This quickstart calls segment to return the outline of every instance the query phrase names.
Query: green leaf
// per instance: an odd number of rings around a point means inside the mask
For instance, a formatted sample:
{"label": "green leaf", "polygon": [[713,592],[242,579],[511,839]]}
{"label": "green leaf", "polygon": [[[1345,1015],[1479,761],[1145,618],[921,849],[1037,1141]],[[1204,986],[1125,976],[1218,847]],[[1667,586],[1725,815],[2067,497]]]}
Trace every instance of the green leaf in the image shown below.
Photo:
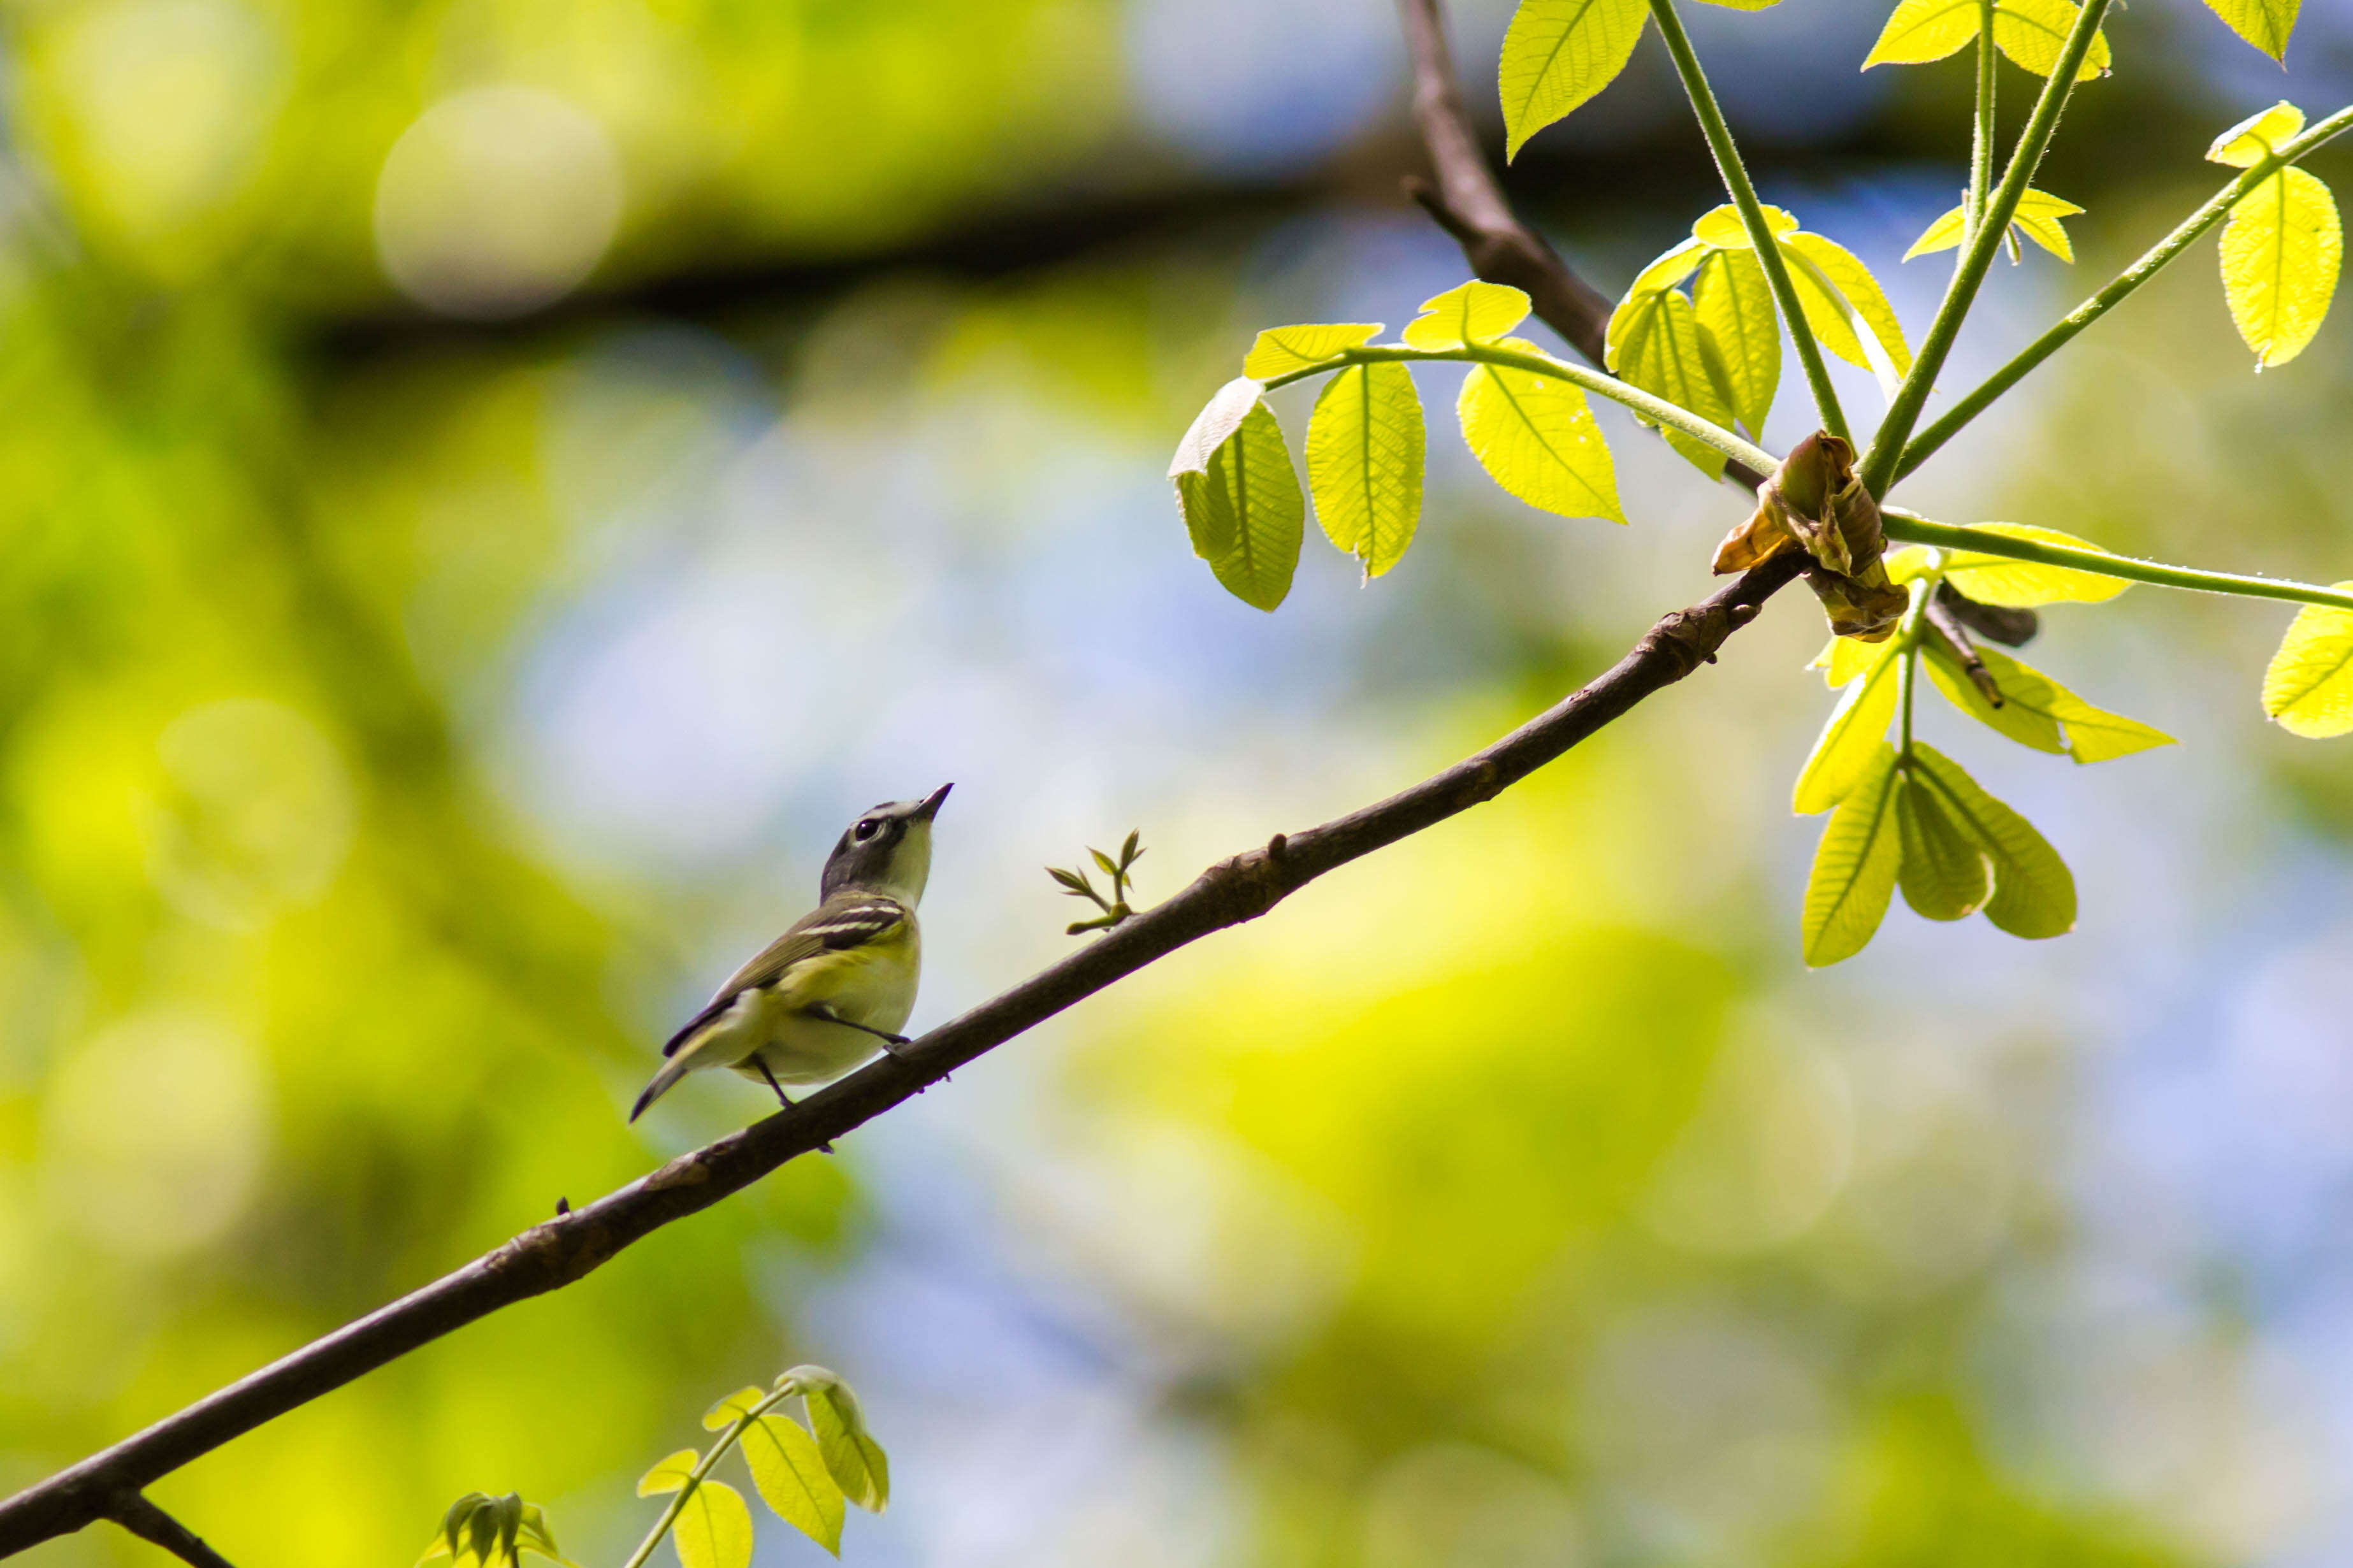
{"label": "green leaf", "polygon": [[1335,546],[1359,558],[1367,579],[1384,574],[1403,555],[1414,537],[1422,504],[1426,438],[1422,412],[1410,374],[1401,363],[1376,363],[1343,369],[1329,380],[1315,404],[1305,445],[1308,477],[1319,523]]}
{"label": "green leaf", "polygon": [[1271,613],[1288,594],[1303,535],[1304,502],[1278,425],[1261,399],[1261,384],[1246,376],[1229,383],[1212,398],[1180,443],[1169,470],[1197,555],[1208,561],[1219,582],[1245,603]]}
{"label": "green leaf", "polygon": [[724,1483],[707,1479],[699,1484],[685,1501],[672,1528],[672,1540],[683,1568],[750,1568],[754,1535],[750,1512],[741,1494]]}
{"label": "green leaf", "polygon": [[1830,810],[1847,798],[1869,772],[1895,710],[1898,691],[1893,638],[1869,647],[1871,662],[1861,681],[1848,686],[1799,775],[1793,793],[1792,808],[1798,815],[1809,816]]}
{"label": "green leaf", "polygon": [[1780,241],[1802,309],[1822,346],[1874,374],[1890,398],[1913,359],[1900,324],[1881,287],[1860,259],[1826,237],[1800,231],[1783,236]]}
{"label": "green leaf", "polygon": [[1707,243],[1694,237],[1685,239],[1661,255],[1639,273],[1628,291],[1626,301],[1630,302],[1681,286],[1715,249]]}
{"label": "green leaf", "polygon": [[2341,264],[2343,243],[2338,213],[2328,187],[2301,168],[2284,167],[2265,179],[2234,205],[2222,231],[2220,247],[2221,277],[2232,316],[2243,340],[2258,355],[2257,370],[2291,361],[2313,341],[2329,308]]}
{"label": "green leaf", "polygon": [[2241,168],[2251,167],[2304,130],[2306,117],[2302,110],[2283,100],[2218,135],[2206,154],[2208,161]]}
{"label": "green leaf", "polygon": [[640,1479],[636,1494],[641,1498],[676,1491],[686,1484],[701,1457],[692,1447],[677,1451],[659,1461]]}
{"label": "green leaf", "polygon": [[1819,843],[1806,894],[1801,921],[1804,963],[1820,968],[1850,957],[1866,945],[1883,920],[1897,879],[1902,848],[1895,807],[1897,779],[1894,749],[1883,742],[1877,744],[1862,774],[1831,817]]}
{"label": "green leaf", "polygon": [[766,1415],[744,1433],[742,1446],[756,1488],[763,1500],[779,1517],[838,1557],[844,1518],[844,1492],[830,1474],[813,1436],[798,1423],[780,1415]]}
{"label": "green leaf", "polygon": [[1761,437],[1780,378],[1780,341],[1778,322],[1768,282],[1754,251],[1717,250],[1702,262],[1693,290],[1697,319],[1713,336],[1725,371],[1727,394],[1735,414],[1752,437]]}
{"label": "green leaf", "polygon": [[1518,289],[1473,279],[1423,301],[1419,317],[1405,328],[1401,338],[1408,346],[1436,352],[1500,340],[1528,315],[1531,306],[1530,297]]}
{"label": "green leaf", "polygon": [[570,1568],[578,1567],[562,1555],[542,1508],[536,1504],[525,1503],[522,1510],[520,1542],[522,1548]]}
{"label": "green leaf", "polygon": [[[2022,196],[2013,216],[2012,230],[2031,239],[2063,260],[2073,264],[2072,247],[2061,220],[2084,211],[2079,205],[2041,191],[2029,189]],[[1906,261],[1920,256],[1957,247],[1960,242],[1967,215],[1964,207],[1956,207],[1936,218],[1902,258]]]}
{"label": "green leaf", "polygon": [[2039,750],[2054,752],[2063,750],[2079,764],[2097,763],[2173,743],[2174,738],[2139,721],[2097,708],[2042,672],[1994,647],[1979,647],[1978,655],[2003,698],[2002,708],[1992,709],[1946,648],[1931,644],[1931,678],[1955,704],[1994,729]]}
{"label": "green leaf", "polygon": [[2058,936],[2073,929],[2078,909],[2073,876],[2053,848],[2022,816],[1985,792],[1967,773],[1932,748],[1915,742],[1911,773],[1947,812],[1957,826],[1986,852],[1993,869],[1994,893],[1985,906],[1986,916],[2000,929],[2023,938],[2037,940]]}
{"label": "green leaf", "polygon": [[[2131,581],[2073,568],[2050,565],[1972,552],[1956,552],[1948,558],[1947,577],[1960,593],[1981,603],[2004,607],[2029,608],[2054,603],[2099,603],[2113,599],[2131,586]],[[2098,544],[2054,530],[2009,522],[1976,524],[1978,531],[2007,537],[2107,554]]]}
{"label": "green leaf", "polygon": [[[1491,477],[1503,489],[1530,505],[1569,517],[1594,516],[1623,523],[1609,452],[1579,387],[1514,368],[1480,364],[1466,378],[1457,405],[1465,442]],[[1535,345],[1513,342],[1512,346],[1535,352]]]}
{"label": "green leaf", "polygon": [[1380,323],[1299,324],[1261,330],[1244,362],[1243,375],[1263,382],[1293,371],[1310,368],[1370,341],[1384,329]]}
{"label": "green leaf", "polygon": [[1893,650],[1891,640],[1871,643],[1855,638],[1833,636],[1822,650],[1806,668],[1823,669],[1826,686],[1834,690],[1843,688],[1858,677],[1867,673]]}
{"label": "green leaf", "polygon": [[2284,52],[2298,16],[2299,0],[2206,0],[2211,9],[2252,46],[2284,62]]}
{"label": "green leaf", "polygon": [[[2353,732],[2353,611],[2333,606],[2311,605],[2300,610],[2266,670],[2262,700],[2265,713],[2294,734],[2316,740]],[[2353,581],[2334,584],[2337,592],[2353,592]]]}
{"label": "green leaf", "polygon": [[[1881,64],[1925,63],[1947,57],[1976,39],[1980,18],[1977,0],[1901,0],[1862,65],[1865,70]],[[2016,64],[2045,77],[2055,68],[2063,40],[2072,27],[2077,8],[2068,0],[1998,0],[1994,15],[1995,45]],[[2079,82],[2106,73],[2112,59],[2104,31],[2096,35],[2078,73]]]}
{"label": "green leaf", "polygon": [[702,1416],[702,1423],[708,1431],[721,1431],[747,1415],[767,1397],[766,1392],[755,1386],[747,1386],[718,1401]]}
{"label": "green leaf", "polygon": [[[1693,225],[1693,237],[1710,246],[1724,249],[1754,251],[1737,206],[1724,203],[1704,215]],[[1768,231],[1778,237],[1786,237],[1799,228],[1797,218],[1786,210],[1770,205],[1759,204]]]}
{"label": "green leaf", "polygon": [[849,1501],[878,1515],[887,1508],[889,1494],[888,1457],[869,1431],[855,1395],[839,1378],[822,1367],[807,1366],[788,1374],[801,1389],[828,1468]]}
{"label": "green leaf", "polygon": [[1985,852],[1957,827],[1934,795],[1906,773],[1899,784],[1896,805],[1901,850],[1898,883],[1907,905],[1926,919],[1947,921],[1962,919],[1983,906],[1992,887]]}
{"label": "green leaf", "polygon": [[[1609,366],[1627,381],[1720,426],[1732,423],[1732,408],[1722,384],[1725,375],[1718,351],[1708,340],[1688,298],[1672,289],[1650,296],[1637,307]],[[1721,478],[1726,458],[1720,451],[1671,428],[1664,433],[1670,445],[1712,480]]]}
{"label": "green leaf", "polygon": [[1646,0],[1522,0],[1505,35],[1499,63],[1499,89],[1507,135],[1508,162],[1535,133],[1567,115],[1607,86],[1623,69],[1650,15]]}

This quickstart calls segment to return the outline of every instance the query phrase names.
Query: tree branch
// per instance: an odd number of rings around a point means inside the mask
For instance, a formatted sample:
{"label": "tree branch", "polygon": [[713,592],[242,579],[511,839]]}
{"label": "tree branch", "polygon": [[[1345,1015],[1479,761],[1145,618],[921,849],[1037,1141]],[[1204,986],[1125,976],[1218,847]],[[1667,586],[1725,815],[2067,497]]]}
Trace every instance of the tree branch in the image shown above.
{"label": "tree branch", "polygon": [[[1595,367],[1607,370],[1606,335],[1614,303],[1573,271],[1542,237],[1521,223],[1499,186],[1461,95],[1445,32],[1440,0],[1398,0],[1414,74],[1413,110],[1438,184],[1409,177],[1406,191],[1460,246],[1477,278],[1521,289],[1530,296],[1533,311]],[[1725,474],[1754,490],[1764,475],[1735,459]]]}
{"label": "tree branch", "polygon": [[195,1568],[233,1568],[232,1564],[192,1531],[139,1491],[126,1489],[111,1496],[100,1512],[133,1533],[175,1555]]}
{"label": "tree branch", "polygon": [[0,1503],[0,1557],[107,1518],[178,1531],[166,1543],[192,1563],[224,1568],[216,1556],[194,1557],[173,1541],[204,1547],[151,1504],[126,1505],[138,1489],[240,1436],[486,1315],[580,1279],[631,1243],[714,1204],[909,1099],[984,1053],[1201,937],[1259,917],[1314,879],[1485,802],[1699,667],[1796,574],[1802,552],[1788,551],[1756,567],[1699,605],[1663,616],[1611,669],[1488,748],[1382,802],[1212,865],[1181,893],[1125,922],[1039,974],[790,1108],[674,1161],[614,1194],[524,1231],[491,1253]]}

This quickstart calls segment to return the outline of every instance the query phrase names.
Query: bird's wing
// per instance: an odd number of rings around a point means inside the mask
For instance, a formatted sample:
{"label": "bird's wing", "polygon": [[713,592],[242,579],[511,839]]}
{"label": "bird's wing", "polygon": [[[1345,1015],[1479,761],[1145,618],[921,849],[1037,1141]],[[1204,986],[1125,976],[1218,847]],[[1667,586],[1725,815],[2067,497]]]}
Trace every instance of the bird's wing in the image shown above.
{"label": "bird's wing", "polygon": [[785,931],[722,985],[710,1003],[670,1038],[662,1048],[666,1057],[674,1055],[706,1026],[729,1010],[744,992],[776,984],[797,965],[825,953],[850,949],[888,936],[908,918],[906,907],[886,896],[845,889],[830,897]]}

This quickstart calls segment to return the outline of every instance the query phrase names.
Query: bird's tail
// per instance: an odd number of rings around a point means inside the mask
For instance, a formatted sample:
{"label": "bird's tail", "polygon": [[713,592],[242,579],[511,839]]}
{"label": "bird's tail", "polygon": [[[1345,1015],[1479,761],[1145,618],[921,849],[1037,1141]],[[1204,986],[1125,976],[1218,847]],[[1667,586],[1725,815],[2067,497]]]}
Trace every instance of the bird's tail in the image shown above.
{"label": "bird's tail", "polygon": [[637,1100],[628,1120],[632,1123],[656,1100],[698,1065],[692,1050],[682,1051],[666,1063],[647,1086]]}

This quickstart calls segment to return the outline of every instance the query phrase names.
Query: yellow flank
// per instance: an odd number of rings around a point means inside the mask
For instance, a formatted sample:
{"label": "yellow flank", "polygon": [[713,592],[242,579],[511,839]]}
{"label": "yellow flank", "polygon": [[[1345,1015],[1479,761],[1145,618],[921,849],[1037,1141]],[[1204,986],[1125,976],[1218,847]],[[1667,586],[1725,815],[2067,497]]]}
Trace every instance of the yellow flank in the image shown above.
{"label": "yellow flank", "polygon": [[753,994],[713,1029],[725,1037],[711,1042],[721,1058],[747,1077],[760,1080],[762,1062],[780,1083],[795,1085],[828,1081],[879,1052],[885,1042],[869,1029],[898,1034],[912,1012],[919,970],[919,934],[911,918],[882,935],[852,948],[822,953],[795,963],[776,985]]}

